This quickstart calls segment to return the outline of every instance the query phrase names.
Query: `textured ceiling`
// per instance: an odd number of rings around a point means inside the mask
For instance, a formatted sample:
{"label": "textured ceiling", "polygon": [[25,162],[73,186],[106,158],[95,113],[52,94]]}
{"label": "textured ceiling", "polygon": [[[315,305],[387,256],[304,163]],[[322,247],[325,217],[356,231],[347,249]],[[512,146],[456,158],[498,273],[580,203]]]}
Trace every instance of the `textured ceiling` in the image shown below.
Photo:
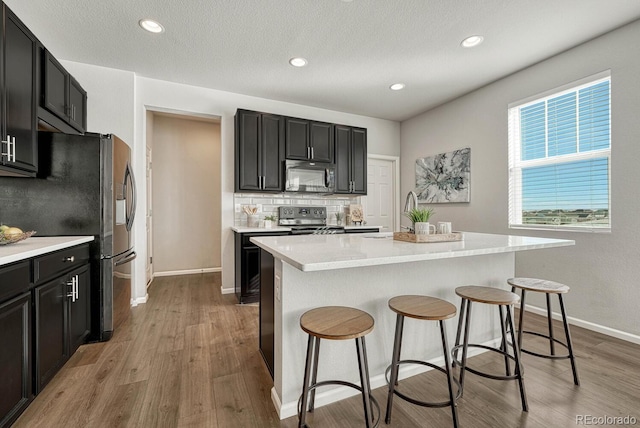
{"label": "textured ceiling", "polygon": [[[131,71],[142,76],[375,117],[401,121],[632,21],[640,18],[640,0],[354,0],[350,2],[333,0],[4,0],[57,58]],[[153,18],[162,23],[167,31],[157,36],[144,32],[136,23],[142,18]],[[484,35],[485,42],[472,50],[459,47],[461,39],[474,34]],[[287,62],[293,55],[308,58],[309,66],[299,69],[291,67]],[[396,81],[406,83],[406,89],[395,92],[387,88]]]}

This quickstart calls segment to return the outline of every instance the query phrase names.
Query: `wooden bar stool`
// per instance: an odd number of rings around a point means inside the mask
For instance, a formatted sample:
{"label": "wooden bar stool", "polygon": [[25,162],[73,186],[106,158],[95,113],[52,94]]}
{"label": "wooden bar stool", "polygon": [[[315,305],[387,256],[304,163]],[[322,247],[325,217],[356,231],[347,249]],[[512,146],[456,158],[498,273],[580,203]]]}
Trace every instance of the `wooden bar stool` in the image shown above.
{"label": "wooden bar stool", "polygon": [[[519,296],[512,292],[491,287],[477,286],[464,286],[456,288],[455,292],[462,299],[455,345],[452,350],[454,365],[458,364],[460,368],[459,384],[464,392],[464,379],[466,371],[491,379],[500,380],[517,380],[519,387],[523,411],[528,411],[528,407],[519,350],[515,337],[513,321],[511,310],[514,304],[520,300]],[[472,302],[476,302],[498,306],[502,333],[502,344],[500,349],[478,344],[468,344],[469,337],[470,319]],[[467,353],[469,347],[481,348],[504,355],[506,375],[496,375],[483,372],[467,366]],[[510,332],[513,345],[513,355],[509,354],[507,346],[507,331]],[[515,373],[511,376],[509,366],[509,360],[513,360],[515,364]],[[457,360],[457,352],[462,347],[462,361]],[[462,345],[459,343],[464,323],[464,340]],[[504,311],[506,310],[506,326]]]}
{"label": "wooden bar stool", "polygon": [[[570,287],[560,283],[540,279],[530,278],[511,278],[506,281],[512,286],[512,292],[515,292],[516,288],[521,289],[521,300],[518,329],[518,347],[520,351],[538,357],[550,359],[570,359],[573,375],[574,384],[579,386],[580,384],[576,366],[574,353],[562,295],[570,291]],[[548,335],[531,331],[524,331],[523,327],[526,291],[545,293],[547,309]],[[566,343],[562,342],[554,337],[552,320],[551,297],[552,293],[558,296],[561,312],[565,335]],[[523,333],[530,334],[545,338],[549,340],[550,354],[543,354],[524,349],[522,347],[522,341]],[[568,350],[568,354],[562,355],[556,355],[555,348],[555,343],[562,345]]]}
{"label": "wooden bar stool", "polygon": [[[374,329],[374,319],[366,312],[353,308],[337,306],[314,308],[304,313],[300,320],[300,327],[309,335],[302,393],[298,403],[299,427],[307,427],[306,421],[307,407],[309,412],[313,412],[314,408],[315,390],[319,387],[329,385],[337,385],[348,386],[361,391],[362,396],[366,427],[377,427],[380,419],[380,409],[378,403],[371,394],[367,356],[364,336]],[[361,384],[359,386],[353,383],[339,380],[317,381],[318,362],[320,343],[320,339],[339,340],[355,339]],[[377,419],[372,412],[372,404],[377,409]]]}
{"label": "wooden bar stool", "polygon": [[[459,383],[453,379],[448,347],[444,320],[454,317],[456,313],[456,307],[449,302],[436,298],[425,296],[406,295],[395,297],[389,300],[388,305],[397,315],[392,362],[386,372],[389,389],[385,422],[390,424],[392,408],[394,394],[411,403],[425,407],[451,407],[454,428],[458,426],[458,419],[456,407],[456,400],[461,396],[461,388]],[[404,321],[405,317],[421,320],[439,321],[445,363],[445,369],[428,362],[413,360],[400,360]],[[417,400],[402,393],[396,389],[398,380],[398,372],[400,364],[417,364],[427,366],[445,373],[448,381],[449,401],[435,403]],[[457,394],[454,395],[453,384],[457,384]],[[391,371],[391,377],[387,376]]]}

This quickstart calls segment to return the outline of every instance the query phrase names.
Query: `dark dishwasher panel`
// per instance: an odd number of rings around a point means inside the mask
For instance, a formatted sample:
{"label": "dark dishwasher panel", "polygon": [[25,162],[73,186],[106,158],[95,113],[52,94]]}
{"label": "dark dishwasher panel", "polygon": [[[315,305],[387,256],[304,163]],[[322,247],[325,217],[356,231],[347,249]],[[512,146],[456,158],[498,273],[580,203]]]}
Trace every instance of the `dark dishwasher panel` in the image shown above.
{"label": "dark dishwasher panel", "polygon": [[235,232],[235,293],[240,304],[253,303],[260,301],[260,284],[261,280],[260,267],[260,248],[250,241],[250,237],[261,236],[276,236],[289,235],[288,231],[279,231],[275,232],[259,232],[241,233]]}

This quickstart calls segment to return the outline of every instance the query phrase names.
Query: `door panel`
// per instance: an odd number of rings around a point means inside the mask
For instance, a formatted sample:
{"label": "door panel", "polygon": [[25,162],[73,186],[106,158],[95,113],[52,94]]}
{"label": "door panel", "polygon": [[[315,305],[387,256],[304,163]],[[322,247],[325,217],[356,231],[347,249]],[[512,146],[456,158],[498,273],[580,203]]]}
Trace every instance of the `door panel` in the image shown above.
{"label": "door panel", "polygon": [[305,160],[309,159],[309,121],[303,119],[291,118],[287,117],[286,120],[286,159],[297,160]]}
{"label": "door panel", "polygon": [[311,122],[310,127],[310,145],[312,149],[312,160],[314,161],[330,163],[334,163],[334,143],[332,130],[332,126],[330,123],[316,122]]}
{"label": "door panel", "polygon": [[44,99],[45,107],[65,121],[67,120],[67,110],[66,99],[68,91],[68,74],[61,65],[49,52],[45,50],[44,57],[45,76],[44,79]]}
{"label": "door panel", "polygon": [[352,141],[351,176],[354,183],[353,189],[353,193],[362,194],[366,195],[367,191],[367,154],[366,129],[354,128],[352,130]]}
{"label": "door panel", "polygon": [[335,155],[336,165],[335,177],[336,181],[336,193],[350,193],[350,172],[351,158],[350,154],[351,134],[351,128],[346,126],[336,125],[335,128],[335,145],[336,151]]}
{"label": "door panel", "polygon": [[261,162],[261,158],[260,149],[261,145],[260,136],[261,132],[260,121],[260,114],[255,112],[245,111],[238,111],[236,118],[236,169],[237,173],[236,180],[236,191],[245,190],[260,190]]}
{"label": "door panel", "polygon": [[395,217],[394,213],[395,199],[395,178],[393,166],[393,161],[377,159],[368,159],[368,191],[367,196],[362,198],[362,202],[367,223],[369,225],[382,227],[381,232],[390,232],[394,231]]}
{"label": "door panel", "polygon": [[73,277],[77,275],[77,296],[74,302],[69,303],[70,311],[69,310],[70,319],[69,328],[70,338],[69,340],[71,349],[69,355],[72,355],[79,346],[83,344],[90,331],[91,322],[90,315],[90,272],[88,265],[69,274]]}
{"label": "door panel", "polygon": [[284,118],[281,116],[263,114],[261,119],[262,121],[262,157],[263,161],[262,166],[262,176],[264,176],[264,190],[279,191],[283,191],[283,179],[281,158],[284,145]]}

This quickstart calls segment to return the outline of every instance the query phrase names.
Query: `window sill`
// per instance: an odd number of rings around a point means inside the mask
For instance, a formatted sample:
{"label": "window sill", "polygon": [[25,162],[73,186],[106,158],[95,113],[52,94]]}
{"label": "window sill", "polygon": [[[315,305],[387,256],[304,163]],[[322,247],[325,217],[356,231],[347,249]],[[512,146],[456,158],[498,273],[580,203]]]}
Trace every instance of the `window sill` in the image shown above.
{"label": "window sill", "polygon": [[537,226],[533,225],[509,225],[509,229],[524,230],[554,231],[563,232],[593,233],[611,233],[611,227],[604,228],[584,227],[559,226],[547,225],[541,225]]}

